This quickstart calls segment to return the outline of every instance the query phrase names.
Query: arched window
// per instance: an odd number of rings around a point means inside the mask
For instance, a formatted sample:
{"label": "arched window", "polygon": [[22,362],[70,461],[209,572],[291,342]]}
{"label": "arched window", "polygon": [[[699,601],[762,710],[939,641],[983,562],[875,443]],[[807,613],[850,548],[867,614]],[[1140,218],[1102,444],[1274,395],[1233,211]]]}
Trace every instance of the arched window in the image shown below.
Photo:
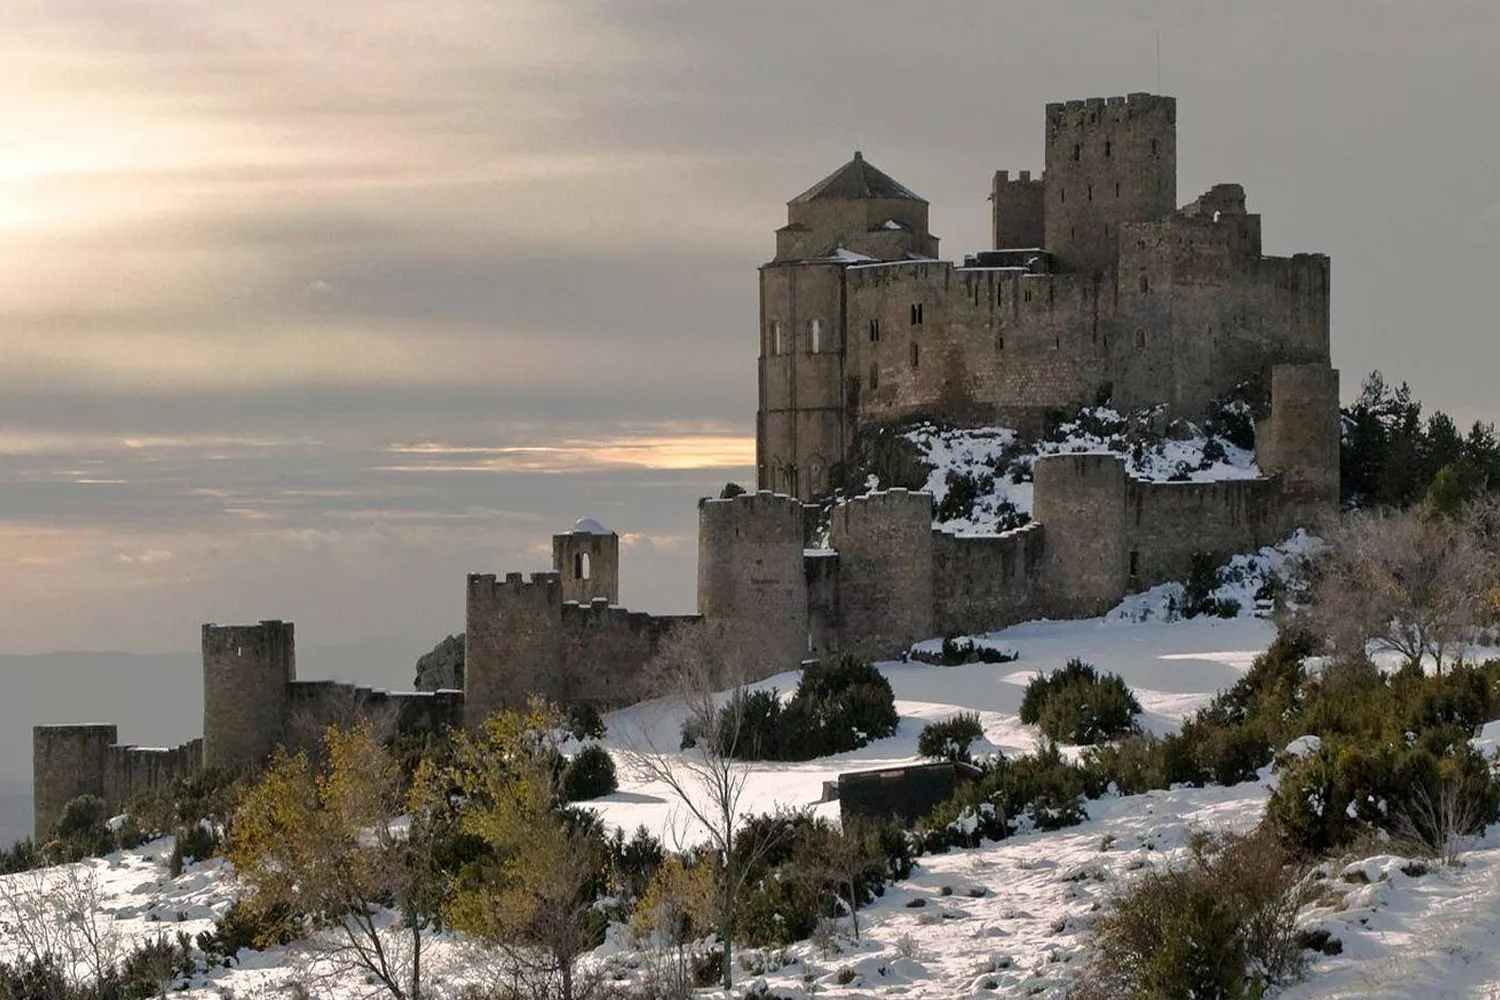
{"label": "arched window", "polygon": [[1149,279],[1147,274],[1142,273],[1139,278],[1139,289],[1141,293],[1149,293]]}
{"label": "arched window", "polygon": [[814,354],[820,353],[821,349],[821,333],[822,325],[820,319],[812,319],[809,324],[810,344],[810,352]]}
{"label": "arched window", "polygon": [[1107,139],[1104,145],[1104,156],[1107,158],[1111,156],[1112,150],[1112,141]]}
{"label": "arched window", "polygon": [[1072,156],[1073,161],[1078,162],[1081,158],[1081,145],[1076,143],[1073,147]]}
{"label": "arched window", "polygon": [[919,366],[919,345],[913,342],[910,346],[911,367],[915,369]]}
{"label": "arched window", "polygon": [[870,367],[869,380],[869,385],[871,390],[877,390],[879,381],[878,376],[878,366],[873,362]]}
{"label": "arched window", "polygon": [[585,581],[589,580],[590,570],[590,560],[588,554],[580,552],[574,554],[574,580]]}
{"label": "arched window", "polygon": [[778,355],[784,353],[784,348],[782,326],[780,322],[773,320],[771,326],[771,354]]}

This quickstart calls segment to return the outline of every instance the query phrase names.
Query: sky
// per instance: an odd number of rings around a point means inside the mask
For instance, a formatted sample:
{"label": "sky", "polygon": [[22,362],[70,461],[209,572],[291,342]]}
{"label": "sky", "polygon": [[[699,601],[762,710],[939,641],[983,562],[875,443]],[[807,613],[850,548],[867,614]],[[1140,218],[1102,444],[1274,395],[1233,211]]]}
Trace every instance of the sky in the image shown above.
{"label": "sky", "polygon": [[437,638],[462,628],[464,573],[548,569],[551,533],[591,515],[623,535],[622,601],[651,612],[693,610],[696,498],[752,477],[758,265],[770,258],[786,201],[844,162],[854,149],[928,199],[947,257],[987,246],[987,192],[995,168],[1040,170],[1045,102],[1153,90],[1177,96],[1180,199],[1221,181],[1243,182],[1271,253],[1322,251],[1332,255],[1333,354],[1349,396],[1373,367],[1465,422],[1500,417],[1492,285],[1500,271],[1500,134],[1495,130],[1500,8],[1493,0],[1060,0],[1054,3],[725,0],[347,0],[205,3],[200,0],[0,0],[0,517],[0,652],[193,650],[201,622],[293,618],[302,643]]}

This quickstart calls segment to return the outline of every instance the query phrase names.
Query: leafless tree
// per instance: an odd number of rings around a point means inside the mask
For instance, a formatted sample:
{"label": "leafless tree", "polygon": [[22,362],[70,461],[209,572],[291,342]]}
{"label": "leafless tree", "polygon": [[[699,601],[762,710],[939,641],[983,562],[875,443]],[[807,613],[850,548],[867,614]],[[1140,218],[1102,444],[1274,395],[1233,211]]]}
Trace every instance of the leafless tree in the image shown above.
{"label": "leafless tree", "polygon": [[1409,800],[1394,818],[1394,831],[1398,837],[1432,851],[1434,856],[1444,864],[1451,866],[1457,863],[1463,837],[1483,828],[1487,815],[1487,787],[1483,778],[1469,769],[1461,767],[1441,776],[1436,789],[1418,783],[1413,789]]}
{"label": "leafless tree", "polygon": [[14,943],[18,957],[31,964],[50,959],[57,961],[64,976],[74,984],[96,984],[113,972],[121,956],[121,941],[112,915],[105,909],[103,892],[97,875],[89,866],[76,864],[59,868],[38,870],[0,879],[0,936]]}
{"label": "leafless tree", "polygon": [[[755,664],[747,662],[727,633],[707,623],[676,630],[665,639],[647,675],[651,690],[659,696],[657,716],[626,737],[632,747],[627,764],[643,780],[664,785],[685,811],[707,834],[709,846],[719,858],[716,923],[723,954],[722,976],[725,990],[732,988],[736,899],[748,875],[775,843],[766,837],[746,842],[740,828],[747,815],[742,803],[752,764],[739,758],[742,739],[748,738],[743,716],[746,701],[742,696]],[[681,749],[666,745],[661,720],[680,714],[684,731],[695,735],[692,746]]]}
{"label": "leafless tree", "polygon": [[1416,510],[1352,514],[1336,529],[1315,568],[1316,580],[1302,616],[1315,633],[1328,637],[1341,659],[1359,658],[1369,647],[1398,653],[1416,667],[1430,657],[1440,674],[1445,665],[1460,658],[1494,616],[1491,592],[1498,574],[1473,517],[1443,518]]}

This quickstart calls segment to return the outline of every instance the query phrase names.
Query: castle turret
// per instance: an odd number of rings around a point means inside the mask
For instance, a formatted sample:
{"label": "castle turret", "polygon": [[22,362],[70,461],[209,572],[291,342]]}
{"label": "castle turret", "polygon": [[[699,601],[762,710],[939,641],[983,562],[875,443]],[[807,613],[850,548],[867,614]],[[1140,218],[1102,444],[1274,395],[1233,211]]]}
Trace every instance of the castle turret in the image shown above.
{"label": "castle turret", "polygon": [[832,509],[829,542],[838,553],[844,649],[873,657],[897,657],[916,642],[933,636],[932,527],[932,494],[896,489],[855,498]]}
{"label": "castle turret", "polygon": [[509,573],[502,581],[492,574],[470,574],[467,581],[465,655],[465,725],[475,726],[495,710],[524,707],[531,695],[559,702],[565,695],[561,645],[563,582],[558,573],[534,573],[526,580],[521,573]]}
{"label": "castle turret", "polygon": [[288,685],[295,680],[295,647],[293,623],[270,619],[254,625],[221,626],[207,623],[202,628],[202,649],[204,698],[203,733],[203,767],[231,770],[258,763],[284,740],[289,701]]}
{"label": "castle turret", "polygon": [[117,743],[117,727],[113,725],[60,725],[33,727],[33,748],[34,830],[37,841],[45,840],[51,833],[68,802],[81,795],[92,795],[104,799],[107,794],[107,777],[110,748]]}
{"label": "castle turret", "polygon": [[563,600],[587,604],[603,599],[613,606],[619,603],[619,536],[590,518],[584,518],[576,522],[568,532],[553,536],[553,569],[561,578]]}
{"label": "castle turret", "polygon": [[1119,243],[1119,228],[1122,223],[1162,220],[1174,214],[1176,193],[1175,98],[1139,93],[1123,97],[1093,98],[1046,105],[1045,186],[1045,239],[1060,271],[1103,272],[1112,270]]}
{"label": "castle turret", "polygon": [[698,609],[715,636],[738,652],[745,671],[755,677],[797,667],[808,651],[808,608],[804,548],[804,506],[794,498],[765,491],[725,499],[703,499],[699,506]]}
{"label": "castle turret", "polygon": [[1287,364],[1274,366],[1272,373],[1271,416],[1257,427],[1256,443],[1257,461],[1264,472],[1281,476],[1285,510],[1282,531],[1315,526],[1337,515],[1340,492],[1340,441],[1339,372],[1325,364]]}
{"label": "castle turret", "polygon": [[1038,457],[1034,464],[1034,516],[1044,526],[1046,543],[1042,575],[1043,589],[1056,617],[1083,617],[1106,612],[1123,598],[1137,568],[1127,550],[1126,513],[1127,478],[1123,460],[1114,454],[1063,454]]}

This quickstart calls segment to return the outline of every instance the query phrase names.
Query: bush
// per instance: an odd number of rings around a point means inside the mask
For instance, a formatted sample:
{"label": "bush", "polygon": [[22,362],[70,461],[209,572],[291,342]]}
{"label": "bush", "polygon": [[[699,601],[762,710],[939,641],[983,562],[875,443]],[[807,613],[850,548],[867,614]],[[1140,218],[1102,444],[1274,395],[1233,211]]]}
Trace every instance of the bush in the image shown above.
{"label": "bush", "polygon": [[1326,742],[1315,752],[1278,762],[1281,781],[1267,802],[1266,823],[1288,849],[1309,856],[1324,854],[1348,845],[1361,835],[1381,831],[1393,833],[1440,856],[1451,859],[1457,837],[1478,832],[1495,819],[1500,808],[1500,786],[1487,761],[1463,741],[1437,756],[1422,745],[1388,744],[1381,745]]}
{"label": "bush", "polygon": [[911,842],[893,825],[873,827],[855,824],[846,832],[832,827],[826,820],[803,813],[786,813],[753,817],[739,838],[740,849],[751,850],[746,845],[771,845],[757,857],[742,857],[746,878],[737,903],[735,936],[751,947],[783,946],[811,936],[822,919],[849,914],[873,900],[890,880],[908,877],[913,867]]}
{"label": "bush", "polygon": [[1095,956],[1070,996],[1078,1000],[1169,997],[1232,998],[1263,996],[1266,989],[1299,978],[1303,965],[1295,925],[1296,912],[1307,899],[1301,871],[1270,834],[1259,832],[1246,837],[1195,838],[1186,868],[1154,872],[1134,881],[1096,926]]}
{"label": "bush", "polygon": [[568,709],[567,722],[568,731],[573,738],[580,741],[587,739],[601,739],[605,734],[606,728],[598,709],[594,704],[590,703],[574,704]]}
{"label": "bush", "polygon": [[907,654],[910,659],[929,664],[943,666],[954,666],[977,662],[990,663],[1007,663],[1019,659],[1019,653],[1013,650],[1007,651],[975,643],[971,638],[960,639],[955,636],[944,637],[939,653],[933,653],[914,648]]}
{"label": "bush", "polygon": [[1061,669],[1046,677],[1038,676],[1028,684],[1020,710],[1022,723],[1038,725],[1048,738],[1056,742],[1080,745],[1091,745],[1117,738],[1135,730],[1134,716],[1142,709],[1120,677],[1113,674],[1100,675],[1094,667],[1074,657]]}
{"label": "bush", "polygon": [[944,720],[926,725],[919,736],[917,747],[921,756],[946,760],[967,762],[971,760],[970,745],[984,734],[977,713],[962,713]]}
{"label": "bush", "polygon": [[586,746],[570,759],[564,768],[562,776],[562,791],[566,801],[585,801],[613,793],[618,787],[615,767],[609,752],[595,742]]}
{"label": "bush", "polygon": [[207,965],[229,965],[242,949],[259,950],[292,942],[298,938],[299,919],[285,903],[277,903],[266,911],[257,911],[236,900],[216,923],[213,930],[200,932],[196,939],[197,946],[204,954],[204,960]]}
{"label": "bush", "polygon": [[79,795],[65,805],[54,831],[57,853],[61,860],[74,861],[87,857],[103,856],[116,849],[118,845],[114,832],[108,826],[108,811],[102,798],[91,795]]}
{"label": "bush", "polygon": [[222,847],[223,841],[217,830],[205,821],[191,825],[180,827],[175,831],[173,851],[170,858],[169,867],[173,877],[180,875],[186,862],[207,860],[217,854]]}
{"label": "bush", "polygon": [[[790,701],[783,707],[778,693],[774,690],[738,690],[716,716],[714,737],[720,750],[740,760],[803,760],[856,749],[873,740],[893,736],[899,720],[890,683],[870,662],[847,654],[823,659],[807,666]],[[684,726],[682,748],[692,747],[699,736]]]}

